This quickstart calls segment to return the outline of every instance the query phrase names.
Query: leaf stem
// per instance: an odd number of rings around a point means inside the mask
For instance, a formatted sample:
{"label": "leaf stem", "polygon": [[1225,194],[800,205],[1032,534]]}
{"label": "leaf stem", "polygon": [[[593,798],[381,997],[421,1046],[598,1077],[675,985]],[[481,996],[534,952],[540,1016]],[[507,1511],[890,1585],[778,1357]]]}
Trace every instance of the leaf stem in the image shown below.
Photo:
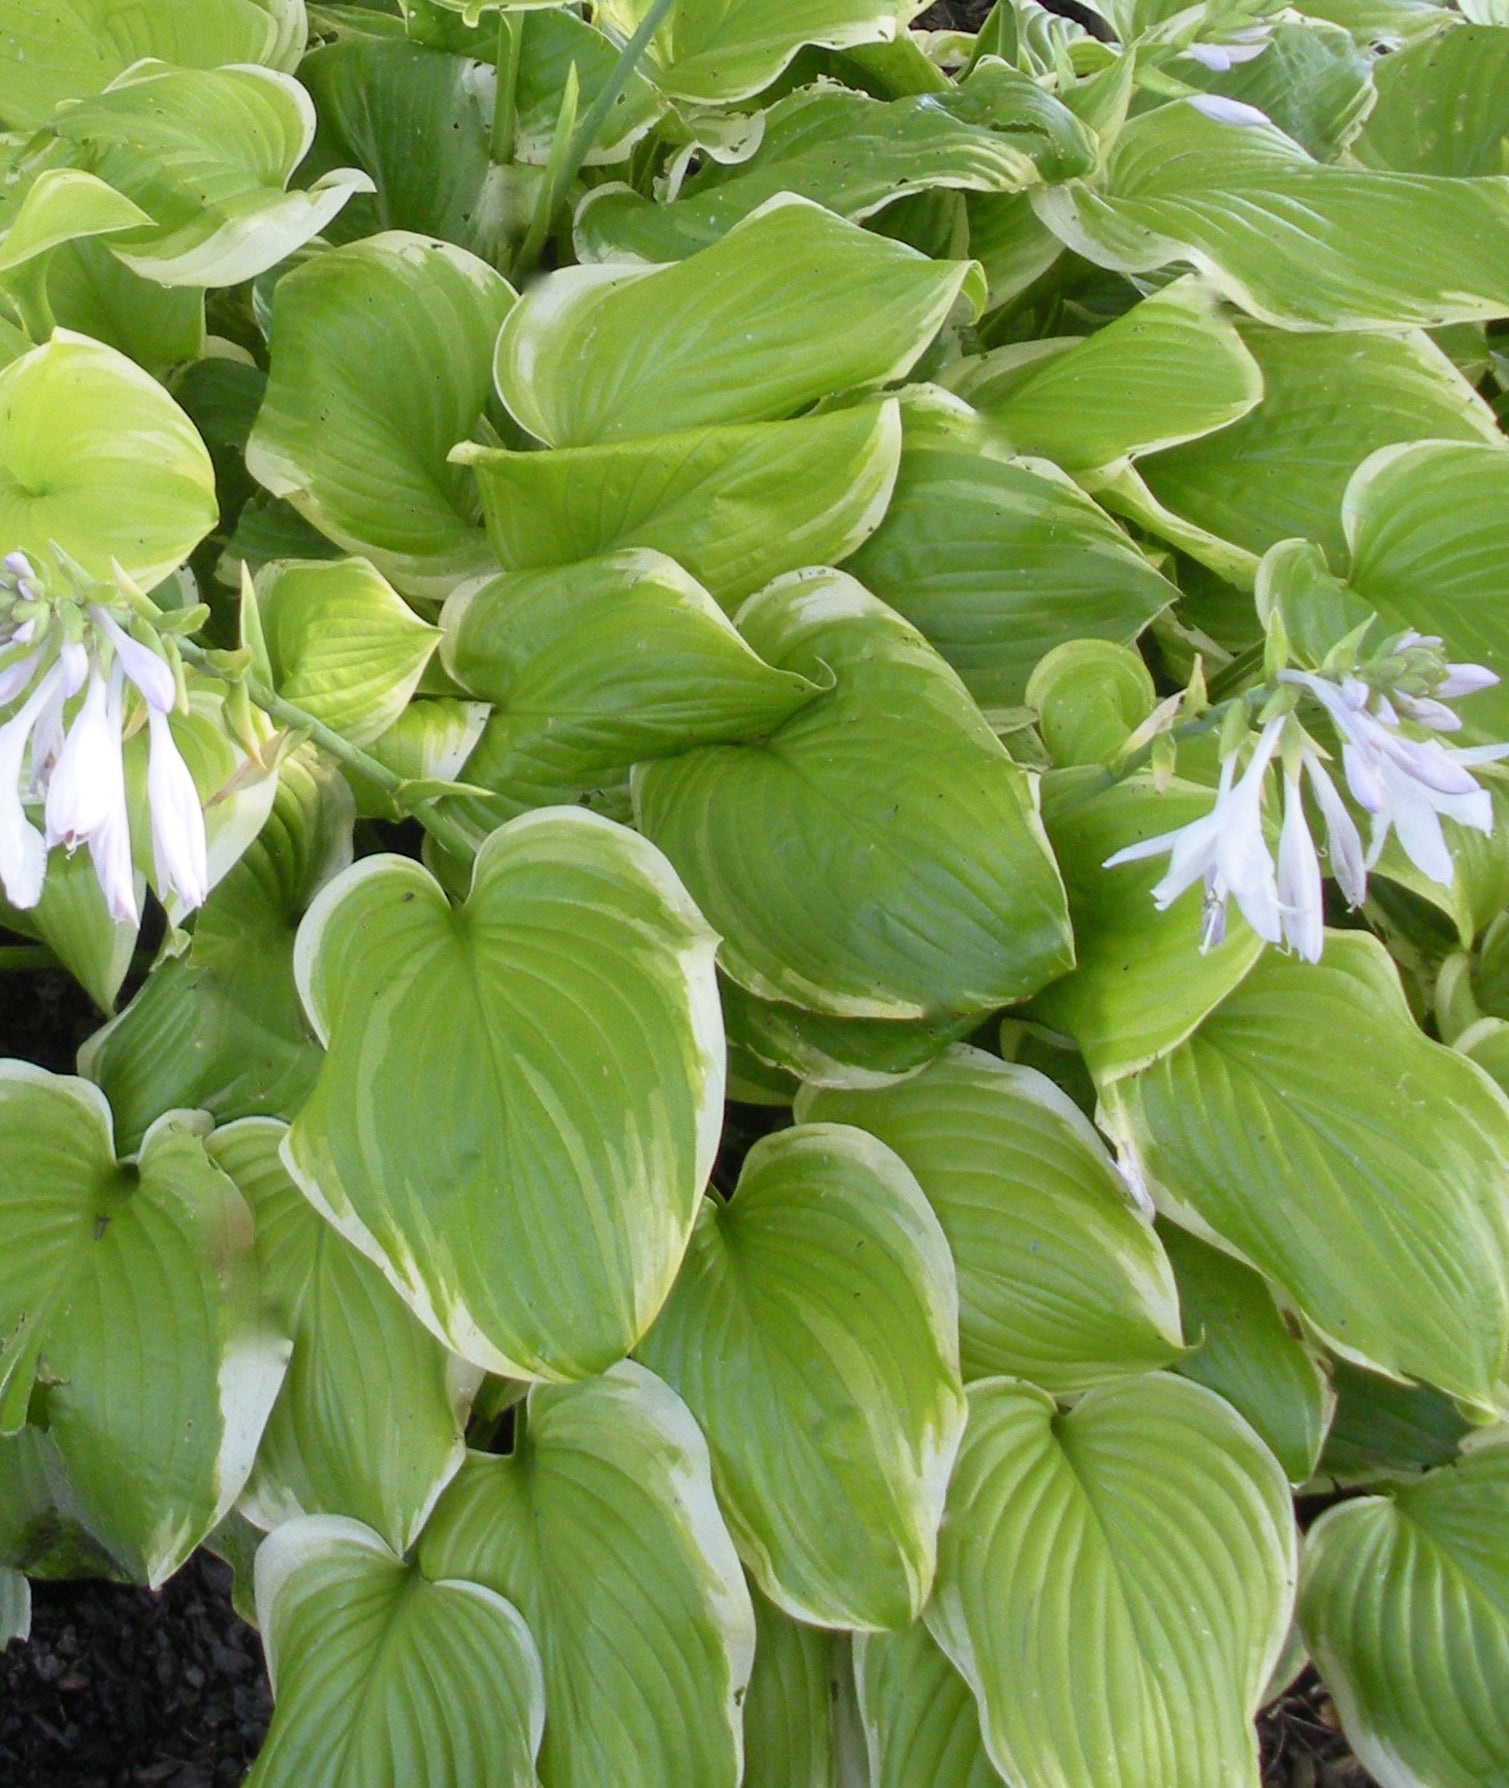
{"label": "leaf stem", "polygon": [[490,159],[494,164],[511,163],[515,152],[517,116],[517,86],[520,67],[524,21],[520,19],[517,30],[505,8],[498,13],[497,84],[490,139]]}
{"label": "leaf stem", "polygon": [[559,199],[575,179],[657,30],[670,12],[676,0],[652,0],[642,21],[622,48],[614,68],[574,130],[567,149],[557,165],[553,156],[528,234],[515,263],[516,275],[533,271]]}

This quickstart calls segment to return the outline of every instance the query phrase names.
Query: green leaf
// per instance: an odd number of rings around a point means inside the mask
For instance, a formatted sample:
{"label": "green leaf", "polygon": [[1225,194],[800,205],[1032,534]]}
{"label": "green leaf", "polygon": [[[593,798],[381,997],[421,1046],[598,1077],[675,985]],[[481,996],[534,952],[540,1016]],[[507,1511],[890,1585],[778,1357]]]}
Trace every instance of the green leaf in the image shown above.
{"label": "green leaf", "polygon": [[753,1589],[756,1638],[753,1668],[743,1710],[745,1765],[742,1788],[834,1788],[834,1744],[832,1726],[834,1643],[831,1634],[791,1619]]}
{"label": "green leaf", "polygon": [[1035,1387],[998,1378],[971,1386],[969,1425],[950,1489],[929,1628],[975,1692],[989,1755],[1006,1780],[1062,1783],[1066,1788],[1207,1788],[1218,1782],[1257,1788],[1259,1778],[1254,1713],[1287,1632],[1294,1579],[1294,1527],[1287,1486],[1275,1461],[1230,1406],[1204,1388],[1160,1374],[1096,1388],[1064,1415]]}
{"label": "green leaf", "polygon": [[1334,1482],[1374,1485],[1390,1479],[1414,1479],[1430,1468],[1452,1462],[1474,1427],[1453,1401],[1429,1387],[1396,1382],[1342,1361],[1333,1361],[1330,1370],[1337,1394],[1336,1407],[1317,1475]]}
{"label": "green leaf", "polygon": [[1042,1073],[957,1045],[917,1076],[872,1093],[803,1090],[796,1101],[796,1118],[859,1125],[893,1149],[915,1174],[946,1235],[958,1273],[961,1364],[966,1381],[1001,1374],[1017,1375],[1054,1392],[1075,1392],[1102,1381],[1167,1365],[1182,1352],[1179,1305],[1172,1272],[1149,1222],[1138,1215],[1095,1130],[1069,1099]]}
{"label": "green leaf", "polygon": [[348,551],[363,553],[405,594],[441,598],[459,581],[493,571],[494,561],[478,525],[469,475],[445,464],[449,449],[475,427],[487,399],[493,343],[514,294],[493,270],[461,249],[393,231],[323,254],[279,279],[273,303],[271,375],[266,400],[247,448],[247,467],[261,483]]}
{"label": "green leaf", "polygon": [[1027,706],[1036,714],[1039,733],[1054,763],[1061,767],[1110,764],[1122,753],[1131,734],[1153,713],[1157,698],[1151,674],[1136,649],[1101,640],[1080,638],[1063,642],[1040,660],[1029,679],[1026,692]]}
{"label": "green leaf", "polygon": [[258,603],[276,692],[359,746],[368,746],[398,721],[439,641],[439,630],[418,618],[370,562],[358,558],[334,562],[282,561],[266,568],[257,582]]}
{"label": "green leaf", "polygon": [[303,1191],[351,1242],[375,1260],[420,1317],[456,1353],[503,1376],[575,1379],[602,1370],[630,1349],[651,1323],[673,1281],[716,1150],[723,1094],[722,1041],[713,966],[714,939],[663,857],[635,834],[579,810],[543,809],[494,832],[477,856],[468,900],[454,908],[430,873],[406,858],[370,856],[338,878],[318,898],[299,933],[296,967],[302,999],[328,1051],[313,1093],[293,1124],[285,1155]]}
{"label": "green leaf", "polygon": [[477,1582],[429,1577],[391,1552],[378,1535],[355,1520],[314,1515],[285,1524],[262,1544],[256,1559],[257,1612],[276,1697],[273,1723],[246,1788],[402,1788],[421,1780],[430,1788],[539,1788],[534,1768],[544,1719],[544,1688],[538,1650],[517,1608]]}
{"label": "green leaf", "polygon": [[32,1610],[30,1584],[25,1576],[10,1569],[0,1568],[0,1653],[13,1641],[25,1642],[30,1636]]}
{"label": "green leaf", "polygon": [[47,298],[59,325],[116,349],[159,378],[174,367],[197,360],[205,352],[205,293],[193,287],[165,287],[131,272],[100,240],[78,239],[55,250],[47,268]]}
{"label": "green leaf", "polygon": [[1176,1273],[1185,1329],[1192,1349],[1174,1368],[1178,1373],[1219,1393],[1248,1421],[1278,1459],[1292,1484],[1301,1485],[1314,1475],[1337,1399],[1316,1352],[1291,1333],[1264,1279],[1241,1262],[1173,1224],[1162,1223],[1158,1231]]}
{"label": "green leaf", "polygon": [[720,987],[728,1036],[761,1063],[817,1086],[867,1088],[886,1085],[919,1071],[949,1044],[977,1027],[977,1015],[916,1020],[832,1017],[780,1001],[762,1000],[726,978]]}
{"label": "green leaf", "polygon": [[[579,112],[585,114],[617,69],[622,47],[610,32],[590,23],[553,1],[546,7],[532,7],[527,18],[515,5],[513,29],[521,31],[516,106],[515,155],[519,162],[543,167],[549,160],[565,83],[571,66],[576,67],[579,85]],[[641,65],[632,72],[583,160],[586,167],[624,161],[663,109],[663,101]]]}
{"label": "green leaf", "polygon": [[1374,78],[1379,96],[1353,152],[1367,166],[1439,175],[1464,176],[1499,175],[1505,173],[1504,140],[1509,134],[1509,31],[1500,24],[1461,25],[1378,61]]}
{"label": "green leaf", "polygon": [[[478,746],[490,712],[486,704],[451,698],[420,698],[410,702],[396,722],[368,747],[369,755],[407,780],[450,782],[460,777]],[[396,820],[406,817],[393,795],[348,766],[344,774],[357,795],[359,813],[364,817],[380,817]]]}
{"label": "green leaf", "polygon": [[1062,889],[1037,818],[1034,784],[1005,754],[954,676],[911,626],[842,573],[819,569],[778,580],[744,606],[737,623],[765,662],[815,678],[827,667],[837,682],[759,745],[709,747],[635,770],[635,810],[642,829],[665,849],[724,942],[719,956],[725,971],[759,997],[792,1001],[837,1017],[914,1018],[988,1010],[1034,991],[1073,960]]}
{"label": "green leaf", "polygon": [[903,1633],[856,1636],[854,1643],[854,1667],[872,1788],[1001,1788],[1002,1779],[986,1754],[975,1697],[921,1621]]}
{"label": "green leaf", "polygon": [[73,239],[110,234],[151,222],[146,213],[124,196],[89,173],[73,168],[48,168],[31,184],[0,241],[0,272],[9,272]]}
{"label": "green leaf", "polygon": [[[1374,102],[1374,70],[1389,67],[1395,58],[1378,58],[1340,26],[1319,18],[1281,20],[1265,27],[1260,55],[1210,74],[1181,57],[1176,65],[1181,79],[1257,108],[1319,162],[1333,161],[1356,135]],[[1440,168],[1424,172],[1485,172],[1491,170]]]}
{"label": "green leaf", "polygon": [[[1185,102],[1160,107],[1126,123],[1096,180],[1036,189],[1032,201],[1039,215],[1072,248],[1098,264],[1140,273],[1177,261],[1191,262],[1234,302],[1262,320],[1287,325],[1354,328],[1436,324],[1494,317],[1509,309],[1509,181],[1457,179],[1336,167],[1316,162],[1273,125],[1221,123]],[[1397,252],[1401,240],[1411,243],[1407,257]]]}
{"label": "green leaf", "polygon": [[1217,313],[1215,291],[1197,279],[1179,281],[1146,299],[1086,339],[1057,352],[1040,352],[1054,343],[1031,343],[1025,351],[1002,349],[975,363],[964,377],[952,367],[949,382],[1004,433],[1018,452],[1043,455],[1076,474],[1208,434],[1248,413],[1264,395],[1261,371],[1230,322]]}
{"label": "green leaf", "polygon": [[303,1514],[343,1514],[362,1520],[400,1554],[412,1547],[435,1501],[464,1460],[464,1418],[480,1374],[456,1361],[422,1328],[374,1266],[343,1241],[299,1192],[278,1157],[286,1125],[253,1117],[217,1131],[207,1144],[211,1157],[239,1188],[252,1210],[262,1291],[294,1343],[289,1368],[258,1448],[257,1462],[239,1507],[268,1530]]}
{"label": "green leaf", "polygon": [[50,339],[0,371],[0,536],[40,564],[50,563],[53,540],[99,580],[110,583],[112,558],[147,588],[172,572],[213,526],[217,515],[213,466],[202,442],[184,412],[146,372],[112,349],[59,328]]}
{"label": "green leaf", "polygon": [[[1352,560],[1349,579],[1355,591],[1391,625],[1442,634],[1453,657],[1485,663],[1502,677],[1509,674],[1509,636],[1505,624],[1505,598],[1509,591],[1509,455],[1502,447],[1441,441],[1384,448],[1363,463],[1347,487],[1342,519]],[[1462,712],[1465,721],[1499,739],[1509,734],[1509,692],[1503,686],[1476,694]]]}
{"label": "green leaf", "polygon": [[0,115],[10,127],[29,132],[46,122],[58,102],[96,94],[142,58],[157,58],[190,69],[214,69],[228,63],[261,63],[288,71],[296,66],[308,33],[303,0],[62,0],[56,4],[39,4],[37,0],[6,0],[0,11]]}
{"label": "green leaf", "polygon": [[52,128],[79,148],[90,169],[149,214],[150,224],[112,239],[111,250],[131,271],[169,286],[230,286],[252,278],[273,266],[320,232],[354,193],[370,189],[368,177],[352,168],[331,171],[306,188],[285,190],[313,140],[315,119],[309,96],[290,75],[251,66],[191,71],[148,60],[119,76],[104,92],[70,105],[59,114]]}
{"label": "green leaf", "polygon": [[463,687],[495,704],[485,743],[469,776],[498,789],[504,813],[575,798],[579,792],[622,778],[634,763],[678,753],[693,746],[764,738],[821,693],[822,683],[766,665],[750,648],[705,590],[672,559],[646,549],[631,549],[556,570],[514,573],[453,595],[442,614],[445,667]]}
{"label": "green leaf", "polygon": [[1477,1788],[1509,1779],[1509,1559],[1502,1540],[1509,1517],[1509,1448],[1502,1439],[1389,1495],[1352,1501],[1328,1511],[1307,1535],[1299,1608],[1305,1638],[1337,1705],[1349,1743],[1383,1788]]}
{"label": "green leaf", "polygon": [[1406,1006],[1396,971],[1377,940],[1362,933],[1331,933],[1319,967],[1269,953],[1187,1042],[1147,1070],[1104,1093],[1112,1122],[1169,1214],[1243,1257],[1273,1282],[1279,1294],[1336,1353],[1389,1374],[1420,1378],[1486,1412],[1506,1400],[1505,1365],[1509,1344],[1509,1221],[1499,1165],[1509,1157],[1509,1102],[1480,1068],[1421,1034]]}
{"label": "green leaf", "polygon": [[1321,544],[1337,569],[1345,564],[1346,548],[1341,525],[1341,500],[1352,472],[1375,450],[1395,442],[1432,438],[1502,442],[1491,410],[1428,337],[1415,331],[1398,335],[1296,332],[1243,323],[1239,332],[1262,370],[1263,400],[1246,418],[1206,438],[1142,460],[1137,469],[1157,500],[1181,518],[1256,555],[1282,540],[1300,536]]}
{"label": "green leaf", "polygon": [[499,1459],[473,1454],[445,1494],[421,1542],[420,1565],[430,1575],[462,1572],[510,1597],[525,1613],[543,1655],[548,1715],[539,1773],[548,1788],[663,1788],[667,1783],[736,1788],[743,1766],[739,1709],[749,1680],[756,1631],[743,1576],[713,1495],[706,1444],[687,1410],[665,1385],[630,1361],[585,1384],[532,1390],[514,1453]]}
{"label": "green leaf", "polygon": [[[656,33],[643,68],[663,91],[676,98],[717,103],[753,96],[780,74],[806,43],[834,49],[894,40],[915,8],[904,0],[679,0],[666,23]],[[598,22],[628,38],[650,9],[650,0],[601,0],[595,14]]]}
{"label": "green leaf", "polygon": [[1017,71],[995,63],[996,84],[1005,88],[997,108],[969,104],[977,85],[886,101],[834,85],[799,89],[766,111],[760,145],[750,158],[729,165],[709,158],[670,204],[657,203],[625,186],[598,187],[579,208],[573,232],[581,259],[675,261],[713,242],[779,192],[793,192],[853,221],[864,220],[908,194],[944,189],[996,192],[1021,189],[1060,169],[1081,174],[1094,162],[1088,133],[1058,102]]}
{"label": "green leaf", "polygon": [[956,428],[932,428],[910,416],[894,495],[884,520],[845,567],[923,632],[984,707],[1006,707],[1021,704],[1031,670],[1044,653],[1066,640],[1089,636],[1127,643],[1178,594],[1103,510],[1047,462],[1015,459],[986,441],[963,417]]}
{"label": "green leaf", "polygon": [[743,1558],[763,1592],[790,1615],[817,1625],[872,1629],[906,1626],[917,1618],[931,1591],[939,1519],[965,1412],[959,1384],[956,1280],[944,1234],[911,1173],[889,1148],[847,1125],[814,1124],[781,1131],[754,1144],[728,1202],[704,1201],[681,1275],[639,1356],[682,1394],[707,1435],[719,1499]]}
{"label": "green leaf", "polygon": [[291,1116],[304,1103],[319,1067],[319,1054],[300,1007],[293,974],[294,933],[300,916],[322,882],[350,861],[352,804],[344,783],[332,767],[306,749],[282,763],[272,811],[255,841],[215,889],[196,917],[193,939],[185,953],[161,959],[125,1011],[83,1045],[79,1069],[103,1088],[113,1105],[119,1139],[129,1147],[165,1112],[182,1108],[209,1110],[220,1122],[253,1115]]}
{"label": "green leaf", "polygon": [[0,1433],[16,1434],[29,1413],[46,1428],[88,1525],[121,1569],[156,1586],[172,1574],[239,1495],[287,1360],[287,1343],[269,1326],[259,1306],[250,1216],[234,1185],[207,1159],[200,1133],[180,1114],[153,1127],[133,1164],[117,1161],[108,1104],[93,1085],[18,1062],[0,1064],[0,1118],[7,1144],[0,1162],[0,1205],[7,1242],[7,1268],[0,1290]]}
{"label": "green leaf", "polygon": [[1113,782],[1101,769],[1075,768],[1044,779],[1044,820],[1067,887],[1078,952],[1076,968],[1036,996],[1033,1015],[1073,1037],[1100,1085],[1147,1065],[1185,1041],[1203,1019],[1244,979],[1264,948],[1237,911],[1229,914],[1225,941],[1201,952],[1202,906],[1198,889],[1184,894],[1164,913],[1155,908],[1150,892],[1165,866],[1149,859],[1105,869],[1106,858],[1136,841],[1183,826],[1211,810],[1214,791],[1177,779],[1160,793],[1146,775]]}
{"label": "green leaf", "polygon": [[632,547],[655,549],[675,559],[729,611],[775,577],[806,565],[839,561],[861,544],[880,522],[893,488],[901,447],[899,408],[890,400],[782,422],[688,429],[678,434],[542,453],[460,444],[451,458],[475,471],[493,550],[507,571],[548,569]]}
{"label": "green leaf", "polygon": [[827,393],[899,379],[917,361],[963,292],[978,311],[984,290],[972,262],[934,262],[902,244],[875,236],[794,195],[781,195],[765,204],[713,245],[681,263],[659,268],[571,267],[547,276],[513,309],[499,337],[495,374],[501,398],[524,428],[551,446],[577,446],[661,435],[687,429],[785,418]]}
{"label": "green leaf", "polygon": [[0,893],[0,921],[7,929],[45,942],[103,1013],[111,1011],[131,964],[139,928],[135,922],[112,919],[87,852],[71,854],[59,845],[50,854],[39,904],[23,913],[11,908]]}

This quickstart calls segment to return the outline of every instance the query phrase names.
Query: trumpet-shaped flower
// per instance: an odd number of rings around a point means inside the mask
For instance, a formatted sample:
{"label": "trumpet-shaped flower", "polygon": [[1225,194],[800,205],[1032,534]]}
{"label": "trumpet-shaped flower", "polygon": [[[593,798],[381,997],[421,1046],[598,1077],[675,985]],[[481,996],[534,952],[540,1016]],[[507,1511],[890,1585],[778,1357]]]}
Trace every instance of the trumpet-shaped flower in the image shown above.
{"label": "trumpet-shaped flower", "polygon": [[150,731],[148,790],[153,848],[159,893],[175,893],[188,910],[203,904],[208,892],[206,835],[200,798],[191,774],[175,742],[167,714],[151,706],[148,716]]}
{"label": "trumpet-shaped flower", "polygon": [[62,683],[62,671],[56,664],[38,683],[19,711],[0,728],[0,882],[11,905],[21,911],[35,907],[40,899],[45,876],[47,847],[43,836],[27,816],[20,793],[23,769],[37,720]]}
{"label": "trumpet-shaped flower", "polygon": [[1166,853],[1170,856],[1168,871],[1152,890],[1156,907],[1162,911],[1198,880],[1204,887],[1203,952],[1224,939],[1228,899],[1234,899],[1251,928],[1266,941],[1279,942],[1283,934],[1280,895],[1274,866],[1262,829],[1262,800],[1267,769],[1277,748],[1284,723],[1282,718],[1267,723],[1239,780],[1235,752],[1223,761],[1214,809],[1185,826],[1127,846],[1106,860],[1106,868]]}

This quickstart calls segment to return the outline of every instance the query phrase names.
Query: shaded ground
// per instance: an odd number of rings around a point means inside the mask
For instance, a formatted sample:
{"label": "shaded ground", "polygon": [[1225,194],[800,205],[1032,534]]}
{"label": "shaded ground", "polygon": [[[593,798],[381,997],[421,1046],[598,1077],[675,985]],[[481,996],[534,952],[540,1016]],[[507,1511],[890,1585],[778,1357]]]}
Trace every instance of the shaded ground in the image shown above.
{"label": "shaded ground", "polygon": [[271,1709],[258,1638],[230,1609],[230,1569],[201,1553],[159,1593],[100,1583],[34,1585],[33,1638],[0,1654],[0,1782],[15,1788],[231,1788],[241,1782],[262,1740]]}
{"label": "shaded ground", "polygon": [[1263,1788],[1375,1788],[1374,1781],[1352,1755],[1339,1729],[1332,1704],[1313,1669],[1306,1669],[1291,1690],[1270,1707],[1258,1722],[1264,1760]]}

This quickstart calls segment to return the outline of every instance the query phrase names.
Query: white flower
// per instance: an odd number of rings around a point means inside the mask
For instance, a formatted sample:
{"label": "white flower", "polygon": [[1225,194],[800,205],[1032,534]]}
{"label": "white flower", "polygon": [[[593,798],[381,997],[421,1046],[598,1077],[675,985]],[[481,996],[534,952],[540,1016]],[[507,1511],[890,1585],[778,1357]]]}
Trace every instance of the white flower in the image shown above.
{"label": "white flower", "polygon": [[1323,883],[1318,856],[1304,812],[1302,785],[1298,765],[1294,774],[1285,774],[1285,800],[1278,855],[1278,891],[1284,941],[1306,960],[1319,961],[1324,943]]}
{"label": "white flower", "polygon": [[1236,754],[1223,761],[1214,809],[1188,825],[1126,847],[1105,860],[1107,868],[1169,852],[1169,869],[1152,891],[1156,907],[1162,911],[1198,880],[1204,883],[1205,899],[1202,953],[1224,938],[1227,900],[1233,897],[1254,933],[1268,941],[1278,943],[1283,935],[1278,884],[1262,826],[1262,798],[1267,769],[1277,747],[1284,724],[1282,716],[1266,724],[1241,779],[1235,780]]}
{"label": "white flower", "polygon": [[134,889],[122,755],[122,709],[123,673],[117,664],[107,684],[96,665],[91,670],[83,704],[69,729],[48,776],[45,814],[47,845],[64,844],[70,851],[86,843],[110,914],[120,920],[134,920],[139,916]]}
{"label": "white flower", "polygon": [[1395,730],[1399,722],[1390,703],[1378,697],[1379,713],[1368,711],[1372,692],[1359,679],[1347,678],[1338,685],[1311,672],[1283,671],[1280,679],[1303,686],[1324,706],[1343,742],[1343,762],[1347,783],[1356,801],[1373,816],[1366,867],[1375,866],[1392,829],[1409,859],[1426,877],[1450,887],[1455,869],[1440,823],[1443,816],[1488,834],[1494,825],[1491,798],[1471,774],[1468,766],[1509,755],[1509,744],[1452,750],[1435,740],[1412,740]]}
{"label": "white flower", "polygon": [[1448,663],[1446,667],[1446,677],[1437,687],[1436,694],[1439,698],[1452,699],[1472,694],[1496,685],[1500,680],[1496,673],[1481,665],[1466,663]]}
{"label": "white flower", "polygon": [[207,847],[203,813],[197,788],[174,740],[167,714],[152,706],[148,714],[151,738],[148,789],[154,856],[159,894],[176,893],[186,911],[202,905],[208,893]]}
{"label": "white flower", "polygon": [[172,709],[177,700],[177,686],[172,670],[165,660],[127,634],[106,611],[94,605],[90,611],[92,619],[112,644],[126,675],[141,693],[152,710],[165,713]]}
{"label": "white flower", "polygon": [[1227,72],[1235,65],[1248,62],[1260,56],[1267,47],[1266,40],[1232,41],[1221,43],[1194,42],[1186,46],[1180,54],[1195,61],[1212,72]]}
{"label": "white flower", "polygon": [[26,816],[20,789],[26,754],[36,721],[61,685],[62,673],[56,665],[39,682],[22,708],[0,728],[0,882],[11,905],[20,911],[35,907],[40,899],[46,872],[47,847],[42,835]]}
{"label": "white flower", "polygon": [[1360,833],[1357,827],[1318,756],[1312,751],[1306,750],[1303,758],[1326,828],[1326,848],[1332,871],[1350,907],[1356,909],[1366,897],[1367,871]]}
{"label": "white flower", "polygon": [[1272,121],[1266,114],[1254,106],[1218,94],[1198,94],[1189,97],[1187,103],[1215,121],[1239,127],[1270,126]]}
{"label": "white flower", "polygon": [[137,924],[141,918],[135,892],[129,818],[120,745],[122,718],[122,677],[119,665],[112,670],[107,702],[107,723],[116,747],[99,765],[105,785],[105,816],[88,840],[91,860],[111,918]]}

